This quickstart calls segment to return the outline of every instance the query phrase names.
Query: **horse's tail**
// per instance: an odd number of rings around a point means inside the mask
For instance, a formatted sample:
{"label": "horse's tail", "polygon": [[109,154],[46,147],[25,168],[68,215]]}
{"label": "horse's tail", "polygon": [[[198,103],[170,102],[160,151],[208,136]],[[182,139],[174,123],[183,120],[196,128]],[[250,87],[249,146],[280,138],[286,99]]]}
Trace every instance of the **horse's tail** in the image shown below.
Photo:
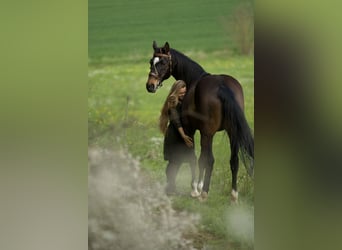
{"label": "horse's tail", "polygon": [[251,131],[250,127],[249,127],[243,111],[240,107],[234,96],[233,92],[224,84],[220,84],[219,89],[218,96],[222,102],[223,110],[222,108],[223,118],[223,122],[224,128],[233,138],[232,142],[236,141],[240,150],[240,156],[246,168],[247,172],[250,176],[254,176],[254,140]]}

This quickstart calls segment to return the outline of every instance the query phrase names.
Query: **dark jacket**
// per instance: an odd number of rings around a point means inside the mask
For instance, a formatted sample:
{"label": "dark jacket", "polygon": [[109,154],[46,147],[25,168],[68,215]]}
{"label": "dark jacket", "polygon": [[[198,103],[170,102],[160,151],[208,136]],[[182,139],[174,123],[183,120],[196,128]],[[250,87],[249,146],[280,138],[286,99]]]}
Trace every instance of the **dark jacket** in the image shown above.
{"label": "dark jacket", "polygon": [[180,162],[180,163],[186,161],[190,155],[194,154],[194,148],[189,148],[185,143],[178,130],[178,128],[182,126],[181,117],[182,117],[181,110],[181,103],[178,103],[176,107],[168,109],[169,118],[169,122],[164,141],[164,159],[169,161]]}

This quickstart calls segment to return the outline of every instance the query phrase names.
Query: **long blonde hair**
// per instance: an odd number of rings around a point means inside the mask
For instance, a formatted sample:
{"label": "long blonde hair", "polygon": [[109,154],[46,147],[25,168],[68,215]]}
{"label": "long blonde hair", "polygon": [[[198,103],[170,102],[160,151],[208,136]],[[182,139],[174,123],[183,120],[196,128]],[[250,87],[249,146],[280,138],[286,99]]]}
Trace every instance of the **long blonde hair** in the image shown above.
{"label": "long blonde hair", "polygon": [[182,88],[186,87],[186,83],[182,80],[178,80],[173,84],[167,97],[161,110],[161,114],[159,120],[159,127],[161,132],[165,135],[166,132],[169,119],[168,114],[168,110],[173,107],[176,107],[179,101],[178,98],[179,93]]}

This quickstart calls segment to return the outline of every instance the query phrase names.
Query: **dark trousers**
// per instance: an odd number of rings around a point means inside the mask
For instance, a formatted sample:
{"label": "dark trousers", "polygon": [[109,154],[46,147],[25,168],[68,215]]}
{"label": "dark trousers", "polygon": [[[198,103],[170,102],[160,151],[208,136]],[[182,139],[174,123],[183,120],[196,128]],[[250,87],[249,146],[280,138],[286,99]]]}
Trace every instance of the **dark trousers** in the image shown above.
{"label": "dark trousers", "polygon": [[175,182],[176,178],[176,176],[180,167],[181,163],[177,162],[169,161],[167,165],[166,170],[167,183],[166,192],[169,193],[174,192],[176,188]]}
{"label": "dark trousers", "polygon": [[169,160],[166,169],[166,177],[167,181],[166,192],[168,193],[172,193],[176,191],[176,185],[175,183],[177,174],[182,163],[186,163],[190,165],[190,167],[192,175],[192,183],[195,179],[196,166],[196,157],[194,153],[194,151],[190,151],[190,153],[185,157],[180,157],[176,160]]}

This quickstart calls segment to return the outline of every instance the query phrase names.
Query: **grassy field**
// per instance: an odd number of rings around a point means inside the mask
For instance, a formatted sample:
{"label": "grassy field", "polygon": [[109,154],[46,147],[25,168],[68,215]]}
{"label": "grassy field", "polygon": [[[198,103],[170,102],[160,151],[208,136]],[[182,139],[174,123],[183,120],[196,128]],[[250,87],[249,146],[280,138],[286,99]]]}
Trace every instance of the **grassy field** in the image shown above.
{"label": "grassy field", "polygon": [[[144,170],[153,182],[165,183],[165,162],[162,156],[162,135],[158,129],[158,120],[161,106],[174,79],[168,79],[156,94],[148,94],[145,88],[149,66],[148,62],[152,54],[152,41],[156,40],[159,45],[167,41],[176,49],[183,52],[199,63],[210,73],[225,73],[233,76],[240,81],[244,89],[246,118],[253,131],[254,124],[254,64],[252,56],[242,56],[237,54],[237,45],[224,27],[229,22],[239,1],[208,1],[166,2],[162,4],[156,1],[128,1],[90,1],[89,3],[89,56],[88,132],[89,146],[97,146],[113,149],[124,148],[139,160]],[[177,184],[181,195],[172,198],[173,207],[179,211],[186,211],[201,214],[201,225],[198,234],[187,236],[194,239],[197,248],[212,249],[253,249],[253,241],[249,232],[236,230],[228,220],[235,210],[228,200],[231,183],[231,176],[229,166],[230,149],[227,134],[220,132],[214,138],[214,150],[215,162],[209,198],[204,204],[189,198],[190,169],[186,166],[182,167],[177,179]],[[254,184],[246,175],[245,169],[241,165],[238,180],[240,202],[239,209],[249,215],[253,215],[254,203]],[[199,151],[199,136],[197,131],[195,139],[197,156]]]}
{"label": "grassy field", "polygon": [[249,0],[232,0],[226,1],[222,0],[204,1],[206,0],[174,1],[168,1],[161,3],[155,0],[145,1],[131,0],[133,1],[90,0],[88,9],[89,21],[88,47],[90,63],[109,62],[120,60],[127,60],[131,62],[135,60],[143,60],[146,55],[150,55],[151,44],[154,39],[160,44],[169,41],[172,47],[179,48],[183,51],[202,51],[209,52],[226,50],[233,52],[238,51],[238,43],[235,29],[237,24],[243,25],[243,12],[239,11],[242,5],[251,8],[253,2]]}

